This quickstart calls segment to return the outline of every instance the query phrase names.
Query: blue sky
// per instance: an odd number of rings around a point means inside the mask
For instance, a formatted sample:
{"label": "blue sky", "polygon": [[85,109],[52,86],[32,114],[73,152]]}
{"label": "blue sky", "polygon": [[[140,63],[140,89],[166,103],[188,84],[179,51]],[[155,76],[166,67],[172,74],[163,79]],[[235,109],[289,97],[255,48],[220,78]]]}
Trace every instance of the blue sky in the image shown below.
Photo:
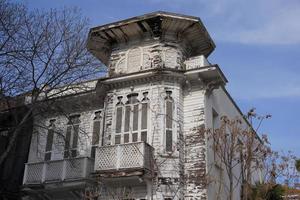
{"label": "blue sky", "polygon": [[244,113],[254,106],[260,114],[272,114],[272,119],[264,122],[259,132],[268,134],[274,149],[279,150],[291,150],[300,157],[300,29],[300,0],[254,0],[250,1],[236,0],[125,0],[118,1],[107,0],[24,0],[30,9],[39,8],[44,9],[76,6],[82,9],[82,13],[90,19],[91,27],[159,10],[181,13],[200,17],[216,44],[216,49],[209,58],[210,62],[219,64],[229,81],[227,88]]}

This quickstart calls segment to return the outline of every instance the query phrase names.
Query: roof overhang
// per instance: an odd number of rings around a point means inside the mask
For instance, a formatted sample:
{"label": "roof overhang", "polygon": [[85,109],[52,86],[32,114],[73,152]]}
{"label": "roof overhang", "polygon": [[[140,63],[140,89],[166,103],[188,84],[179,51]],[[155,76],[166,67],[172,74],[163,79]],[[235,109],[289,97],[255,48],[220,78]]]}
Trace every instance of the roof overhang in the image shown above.
{"label": "roof overhang", "polygon": [[179,41],[182,41],[186,43],[190,50],[191,56],[202,55],[208,56],[213,51],[215,47],[214,43],[200,19],[201,18],[173,13],[158,11],[153,13],[143,15],[112,23],[96,27],[90,29],[87,46],[88,50],[105,64],[107,64],[113,46],[119,44],[124,43],[139,38],[141,39],[147,36],[152,38],[165,40],[170,35],[174,37]]}
{"label": "roof overhang", "polygon": [[149,82],[155,80],[159,80],[163,77],[180,80],[185,82],[186,80],[191,81],[197,81],[201,80],[205,83],[208,83],[212,81],[216,82],[219,84],[224,85],[228,82],[226,78],[218,66],[219,65],[211,65],[203,67],[189,70],[183,70],[165,69],[161,70],[153,69],[146,70],[142,72],[136,72],[134,73],[121,75],[113,77],[109,77],[100,79],[97,88],[103,85],[109,86],[109,88],[129,86],[139,82]]}

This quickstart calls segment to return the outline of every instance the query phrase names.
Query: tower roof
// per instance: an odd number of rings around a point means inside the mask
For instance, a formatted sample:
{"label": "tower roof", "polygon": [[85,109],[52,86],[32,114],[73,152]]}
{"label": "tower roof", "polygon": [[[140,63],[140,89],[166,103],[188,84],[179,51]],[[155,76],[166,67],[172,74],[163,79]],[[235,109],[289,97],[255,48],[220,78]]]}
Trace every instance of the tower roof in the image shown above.
{"label": "tower roof", "polygon": [[198,17],[191,16],[160,11],[155,12],[135,17],[92,28],[90,29],[87,47],[90,52],[105,64],[107,64],[111,51],[112,47],[117,44],[126,43],[131,40],[148,36],[161,39],[162,40],[169,36],[174,36],[180,41],[184,42],[189,49],[190,56],[203,55],[207,56],[215,49],[215,45],[202,22]]}

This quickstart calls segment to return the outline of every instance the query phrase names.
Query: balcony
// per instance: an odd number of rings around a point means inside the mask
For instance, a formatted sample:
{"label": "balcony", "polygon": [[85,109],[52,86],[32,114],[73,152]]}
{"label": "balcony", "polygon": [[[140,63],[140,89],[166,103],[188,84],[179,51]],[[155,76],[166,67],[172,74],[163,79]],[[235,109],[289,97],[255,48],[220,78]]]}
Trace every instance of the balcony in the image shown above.
{"label": "balcony", "polygon": [[23,185],[39,184],[46,183],[60,182],[63,181],[83,179],[88,177],[92,171],[94,164],[94,160],[90,158],[86,157],[80,157],[74,158],[61,160],[45,161],[46,162],[27,163],[25,166],[25,170],[24,174]]}
{"label": "balcony", "polygon": [[111,172],[119,174],[115,172],[123,172],[120,176],[124,175],[123,171],[124,172],[130,172],[128,171],[135,172],[140,171],[149,172],[152,170],[153,148],[148,144],[144,142],[136,142],[138,143],[119,144],[121,145],[106,146],[98,147],[96,150],[95,167],[94,169],[97,174],[107,174]]}

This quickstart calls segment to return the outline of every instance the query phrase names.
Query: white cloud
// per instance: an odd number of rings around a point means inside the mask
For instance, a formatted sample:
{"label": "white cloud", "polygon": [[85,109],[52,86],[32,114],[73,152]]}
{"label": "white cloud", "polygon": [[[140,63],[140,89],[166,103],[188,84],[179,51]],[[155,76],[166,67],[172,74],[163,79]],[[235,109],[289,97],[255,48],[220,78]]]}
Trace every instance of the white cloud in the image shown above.
{"label": "white cloud", "polygon": [[[234,42],[239,42],[249,44],[300,44],[300,4],[294,7],[286,5],[278,6],[273,9],[270,14],[266,8],[266,14],[261,14],[257,13],[260,17],[254,16],[256,14],[254,10],[253,15],[253,16],[241,16],[233,23],[229,24],[226,30],[217,30],[217,34],[218,40],[222,40]],[[256,23],[256,26],[252,27],[243,27],[243,21],[247,21],[251,23]],[[251,21],[253,18],[253,22]],[[231,29],[231,31],[228,30]]]}
{"label": "white cloud", "polygon": [[246,0],[176,0],[149,0],[150,2],[162,5],[176,12],[184,12],[187,14],[200,16],[206,25],[213,38],[218,41],[235,42],[250,44],[300,44],[300,0],[254,0],[250,1]]}

